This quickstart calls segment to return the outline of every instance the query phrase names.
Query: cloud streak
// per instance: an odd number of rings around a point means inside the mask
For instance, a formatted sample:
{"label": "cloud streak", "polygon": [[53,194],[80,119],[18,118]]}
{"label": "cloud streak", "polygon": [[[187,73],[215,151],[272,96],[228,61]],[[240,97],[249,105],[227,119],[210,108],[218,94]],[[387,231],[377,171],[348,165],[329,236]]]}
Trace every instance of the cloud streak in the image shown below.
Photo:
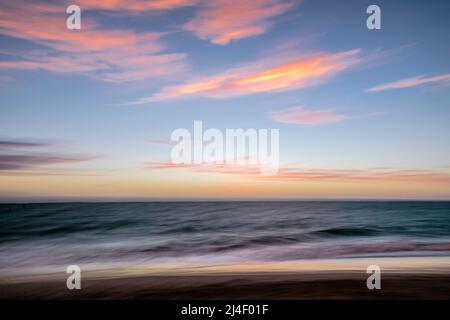
{"label": "cloud streak", "polygon": [[50,145],[47,143],[34,141],[28,140],[0,140],[0,150],[3,149],[25,148],[27,148],[32,147],[30,148],[39,147],[45,147]]}
{"label": "cloud streak", "polygon": [[429,77],[422,75],[408,78],[375,86],[364,91],[368,92],[378,92],[388,90],[398,89],[419,86],[424,84],[433,83],[450,83],[450,73],[445,73],[445,74],[434,76]]}
{"label": "cloud streak", "polygon": [[296,124],[311,125],[324,123],[337,122],[343,121],[350,118],[342,114],[338,114],[333,110],[308,110],[301,106],[292,108],[274,111],[267,113],[268,117],[273,120],[278,122],[292,124]]}
{"label": "cloud streak", "polygon": [[99,157],[90,155],[70,154],[54,152],[44,152],[45,149],[53,146],[52,144],[45,142],[40,142],[29,140],[10,140],[0,140],[0,170],[2,174],[6,172],[26,170],[32,170],[51,167],[57,165],[63,165],[72,164],[90,161]]}
{"label": "cloud streak", "polygon": [[170,162],[164,163],[148,163],[143,167],[149,170],[186,170],[198,173],[230,175],[236,177],[268,181],[291,182],[365,182],[367,183],[381,181],[391,182],[418,183],[441,183],[450,184],[450,175],[448,172],[416,169],[407,170],[403,169],[336,169],[312,168],[304,167],[296,165],[286,165],[279,169],[277,174],[270,176],[261,175],[259,166],[255,165],[215,164],[174,164]]}
{"label": "cloud streak", "polygon": [[225,45],[234,40],[245,38],[262,34],[266,32],[271,27],[273,18],[286,12],[294,5],[294,1],[276,0],[248,0],[244,1],[238,0],[217,0],[213,1],[205,1],[203,6],[197,12],[194,18],[183,27],[187,30],[192,32],[202,39],[210,40],[213,44]]}
{"label": "cloud streak", "polygon": [[[169,52],[161,40],[165,32],[139,32],[123,28],[102,28],[95,19],[95,15],[83,15],[82,31],[65,29],[65,7],[72,3],[42,2],[23,0],[4,3],[0,12],[0,35],[28,40],[43,47],[42,49],[13,51],[2,50],[1,54],[16,58],[0,61],[0,69],[45,70],[49,72],[67,74],[82,74],[98,80],[113,82],[122,82],[142,80],[148,78],[172,76],[188,70],[185,53]],[[132,0],[127,1],[115,0],[98,1],[94,0],[81,0],[76,3],[85,11],[100,10],[130,15],[135,15],[155,11],[164,11],[186,7],[195,7],[197,11],[193,19],[180,28],[191,31],[201,38],[208,39],[215,43],[225,44],[234,39],[239,39],[263,33],[270,27],[272,18],[285,12],[293,5],[293,1],[279,0],[255,0],[243,1],[219,0],[204,2],[197,0],[154,0],[150,1]]]}
{"label": "cloud streak", "polygon": [[32,169],[37,167],[76,163],[88,161],[95,159],[95,157],[83,156],[77,155],[69,156],[65,155],[45,154],[0,154],[0,171],[6,170],[10,171],[13,170]]}
{"label": "cloud streak", "polygon": [[[138,32],[128,29],[101,28],[98,23],[87,16],[83,18],[82,30],[67,30],[65,26],[66,15],[61,4],[43,3],[36,3],[28,1],[14,1],[4,5],[0,14],[0,34],[16,38],[24,39],[39,45],[43,48],[24,51],[2,50],[0,53],[16,58],[0,61],[0,68],[7,69],[20,69],[31,70],[40,69],[56,73],[74,73],[85,74],[94,79],[115,82],[120,82],[140,80],[151,77],[159,77],[172,75],[186,70],[185,53],[168,53],[161,40],[164,33],[154,32]],[[90,1],[92,7],[104,7],[117,2]],[[171,1],[177,4],[181,1]],[[153,1],[143,1],[147,3]]]}
{"label": "cloud streak", "polygon": [[200,2],[200,0],[79,0],[75,3],[81,7],[81,8],[91,10],[106,10],[110,11],[131,12],[140,12],[151,11],[168,10],[180,8],[194,5]]}
{"label": "cloud streak", "polygon": [[131,105],[144,104],[190,96],[203,96],[213,98],[223,98],[240,96],[259,93],[278,92],[306,87],[314,85],[328,76],[344,70],[360,61],[360,49],[353,50],[331,54],[320,53],[306,57],[286,57],[272,61],[265,60],[253,64],[192,80],[179,85],[165,87],[159,92],[153,95],[124,104]]}

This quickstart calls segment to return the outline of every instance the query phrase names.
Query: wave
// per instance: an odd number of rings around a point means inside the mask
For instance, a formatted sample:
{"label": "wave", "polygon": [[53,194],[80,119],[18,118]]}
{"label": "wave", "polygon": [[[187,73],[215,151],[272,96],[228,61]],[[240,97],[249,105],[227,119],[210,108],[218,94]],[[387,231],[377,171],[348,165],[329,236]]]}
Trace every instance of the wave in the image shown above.
{"label": "wave", "polygon": [[393,256],[450,256],[450,202],[221,202],[207,203],[194,202],[190,203],[97,203],[29,204],[22,206],[0,205],[0,269],[27,266],[62,264],[105,263],[151,263],[170,261],[187,261],[206,264],[227,262],[266,261],[282,261],[308,259]]}
{"label": "wave", "polygon": [[360,228],[356,227],[352,228],[347,228],[344,227],[340,228],[331,228],[319,230],[314,232],[314,234],[322,235],[341,236],[368,236],[375,235],[381,233],[379,230],[371,228]]}

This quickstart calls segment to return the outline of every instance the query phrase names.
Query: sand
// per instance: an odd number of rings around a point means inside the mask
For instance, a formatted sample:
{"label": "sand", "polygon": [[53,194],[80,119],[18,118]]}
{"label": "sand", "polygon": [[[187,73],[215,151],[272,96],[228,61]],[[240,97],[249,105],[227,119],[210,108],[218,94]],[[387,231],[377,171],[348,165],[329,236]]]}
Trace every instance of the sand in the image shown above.
{"label": "sand", "polygon": [[[69,290],[66,286],[67,275],[64,271],[54,273],[7,276],[3,273],[0,278],[0,299],[157,299],[161,300],[174,299],[323,299],[450,299],[450,259],[445,257],[404,258],[380,258],[296,261],[292,262],[235,264],[200,267],[137,266],[132,268],[112,268],[100,270],[83,270],[81,281],[81,290]],[[368,276],[366,269],[369,262],[377,262],[382,269],[380,290],[368,290],[366,283]]]}
{"label": "sand", "polygon": [[413,274],[399,273],[382,275],[381,290],[369,290],[366,286],[366,274],[342,272],[344,273],[301,273],[291,274],[279,273],[257,274],[200,275],[184,276],[144,276],[117,278],[89,279],[82,280],[82,290],[67,290],[64,279],[47,281],[35,281],[16,283],[0,283],[0,299],[7,299],[182,299],[357,299],[450,299],[450,274]]}

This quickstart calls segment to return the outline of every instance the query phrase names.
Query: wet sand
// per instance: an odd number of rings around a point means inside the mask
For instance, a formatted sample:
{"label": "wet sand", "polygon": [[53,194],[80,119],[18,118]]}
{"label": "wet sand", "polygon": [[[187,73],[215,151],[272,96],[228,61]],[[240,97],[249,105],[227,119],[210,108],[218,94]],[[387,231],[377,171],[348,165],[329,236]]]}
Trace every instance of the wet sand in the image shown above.
{"label": "wet sand", "polygon": [[[384,258],[372,258],[290,261],[284,262],[232,264],[209,266],[160,266],[152,265],[121,268],[117,267],[102,269],[95,268],[82,270],[81,283],[81,290],[69,290],[66,286],[67,275],[64,267],[54,268],[52,273],[42,271],[36,272],[17,270],[16,275],[3,273],[0,278],[0,299],[157,299],[161,300],[184,299],[336,299],[450,299],[450,257],[412,257]],[[374,263],[381,267],[381,290],[368,290],[366,280],[370,275],[366,273],[367,266]]]}
{"label": "wet sand", "polygon": [[164,299],[315,299],[450,299],[450,274],[413,274],[399,273],[382,275],[381,290],[368,290],[366,286],[367,275],[363,273],[344,273],[308,273],[286,274],[275,273],[269,274],[238,274],[216,275],[178,276],[144,276],[120,278],[87,279],[82,281],[82,290],[67,290],[65,279],[46,281],[36,281],[16,283],[6,283],[0,284],[0,299]]}

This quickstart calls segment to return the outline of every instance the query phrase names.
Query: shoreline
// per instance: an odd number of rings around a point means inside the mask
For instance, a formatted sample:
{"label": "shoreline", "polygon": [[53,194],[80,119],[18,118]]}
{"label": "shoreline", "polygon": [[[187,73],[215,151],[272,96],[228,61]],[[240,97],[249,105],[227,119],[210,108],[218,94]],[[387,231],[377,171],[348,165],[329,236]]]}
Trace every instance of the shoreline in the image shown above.
{"label": "shoreline", "polygon": [[[436,299],[450,300],[450,257],[404,257],[402,258],[371,258],[294,261],[273,263],[257,263],[209,266],[201,268],[182,269],[140,268],[93,270],[82,272],[81,290],[68,290],[66,286],[67,274],[63,272],[41,275],[30,275],[26,277],[6,277],[2,275],[0,280],[0,299],[42,299],[46,300],[99,299],[141,299],[146,300],[197,299],[204,300],[227,299],[265,299],[269,300],[288,299]],[[378,263],[381,268],[381,290],[367,290],[366,281],[370,274],[366,274],[366,266]]]}
{"label": "shoreline", "polygon": [[256,300],[308,300],[349,299],[353,300],[380,299],[388,300],[395,299],[444,300],[450,299],[450,274],[386,274],[382,277],[380,290],[368,290],[366,286],[367,275],[362,273],[340,273],[312,274],[299,273],[297,274],[231,275],[175,276],[145,276],[118,278],[92,279],[82,280],[82,286],[80,290],[67,290],[65,279],[41,282],[37,281],[25,283],[11,284],[0,284],[0,299],[5,300],[111,300],[125,300],[129,299],[150,300],[215,300],[219,299],[232,300]]}

